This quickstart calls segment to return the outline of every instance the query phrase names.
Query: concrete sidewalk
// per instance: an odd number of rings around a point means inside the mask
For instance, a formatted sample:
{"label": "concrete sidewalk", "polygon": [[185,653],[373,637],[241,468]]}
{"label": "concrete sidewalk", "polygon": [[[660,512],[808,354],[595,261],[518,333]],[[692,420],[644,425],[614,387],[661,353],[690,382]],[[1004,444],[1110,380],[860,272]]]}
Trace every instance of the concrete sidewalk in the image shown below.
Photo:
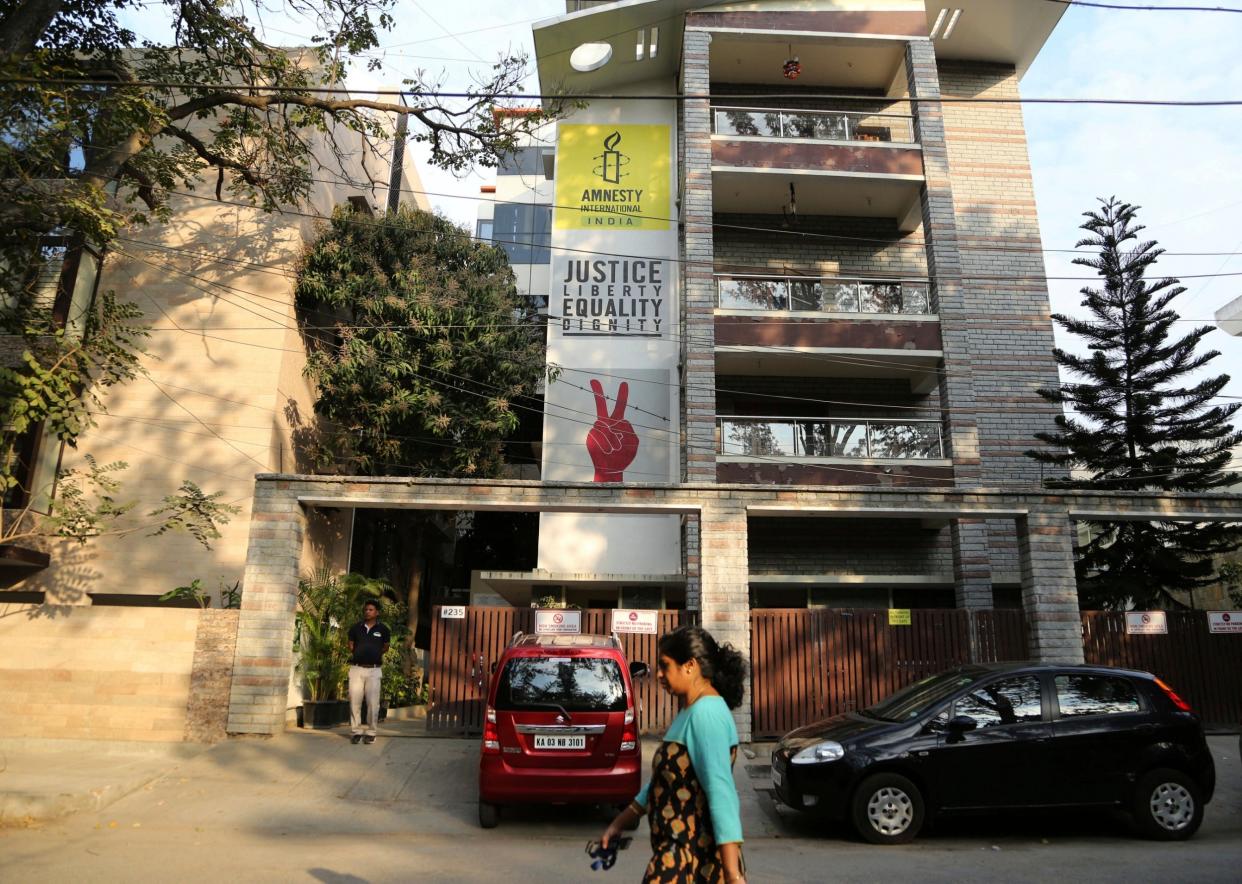
{"label": "concrete sidewalk", "polygon": [[121,798],[150,784],[167,771],[203,752],[207,747],[202,745],[158,743],[119,743],[60,740],[0,740],[0,826],[21,826],[56,819],[76,813],[101,810]]}
{"label": "concrete sidewalk", "polygon": [[[218,764],[227,764],[230,757],[240,750],[227,748],[233,743],[250,746],[243,754],[266,754],[254,748],[265,743],[272,747],[270,758],[274,759],[298,739],[319,740],[304,747],[325,750],[336,745],[333,740],[349,733],[347,727],[342,726],[323,731],[293,729],[275,741],[244,738],[210,746],[205,744],[19,739],[0,741],[0,826],[27,826],[83,812],[100,811],[126,795],[147,787],[163,776],[193,775],[197,769],[181,767],[201,754],[218,751]],[[381,723],[379,730],[381,738],[437,737],[427,732],[425,718],[420,717]]]}

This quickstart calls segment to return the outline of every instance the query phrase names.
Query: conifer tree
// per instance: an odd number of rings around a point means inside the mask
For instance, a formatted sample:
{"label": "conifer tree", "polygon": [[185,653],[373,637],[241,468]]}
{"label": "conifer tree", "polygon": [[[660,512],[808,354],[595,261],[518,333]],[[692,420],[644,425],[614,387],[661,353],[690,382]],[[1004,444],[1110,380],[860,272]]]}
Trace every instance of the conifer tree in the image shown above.
{"label": "conifer tree", "polygon": [[[1163,252],[1154,241],[1138,239],[1144,227],[1136,223],[1137,207],[1110,197],[1097,210],[1085,213],[1084,236],[1075,246],[1095,248],[1097,255],[1075,258],[1073,263],[1096,270],[1103,286],[1081,288],[1088,317],[1052,316],[1061,327],[1086,342],[1087,356],[1056,349],[1053,354],[1069,379],[1039,395],[1066,409],[1056,420],[1056,431],[1035,434],[1047,446],[1027,453],[1038,461],[1071,470],[1068,474],[1045,481],[1048,487],[1116,491],[1166,491],[1201,493],[1237,482],[1238,474],[1227,470],[1232,449],[1242,438],[1230,422],[1242,403],[1222,404],[1215,399],[1230,378],[1226,375],[1205,376],[1201,371],[1219,351],[1195,352],[1212,326],[1200,326],[1178,337],[1175,333],[1179,317],[1169,304],[1186,290],[1175,278],[1146,278]],[[1172,592],[1190,590],[1215,582],[1212,556],[1238,548],[1242,529],[1225,523],[1088,522],[1090,539],[1078,549],[1077,572],[1080,604],[1084,609],[1181,607]]]}

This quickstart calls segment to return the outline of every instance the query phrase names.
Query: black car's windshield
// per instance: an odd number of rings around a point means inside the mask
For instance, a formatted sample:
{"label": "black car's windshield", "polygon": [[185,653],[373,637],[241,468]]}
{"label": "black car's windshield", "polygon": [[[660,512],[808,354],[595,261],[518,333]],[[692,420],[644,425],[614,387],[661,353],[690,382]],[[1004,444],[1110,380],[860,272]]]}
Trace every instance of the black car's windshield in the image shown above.
{"label": "black car's windshield", "polygon": [[885,721],[902,722],[915,718],[932,706],[946,699],[959,689],[971,684],[986,674],[983,670],[955,670],[928,677],[899,691],[880,703],[865,710],[866,714]]}
{"label": "black car's windshield", "polygon": [[496,696],[496,708],[503,710],[553,708],[552,703],[570,712],[587,711],[624,711],[627,705],[624,679],[619,664],[613,659],[594,657],[516,657],[510,660],[501,673]]}

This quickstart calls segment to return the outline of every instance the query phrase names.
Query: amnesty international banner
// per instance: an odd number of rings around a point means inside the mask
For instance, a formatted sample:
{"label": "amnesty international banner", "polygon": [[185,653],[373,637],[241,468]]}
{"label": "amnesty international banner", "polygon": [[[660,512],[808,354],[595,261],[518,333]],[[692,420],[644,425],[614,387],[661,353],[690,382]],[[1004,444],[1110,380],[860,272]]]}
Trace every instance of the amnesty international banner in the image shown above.
{"label": "amnesty international banner", "polygon": [[562,124],[558,128],[554,229],[668,230],[670,213],[670,128],[666,125],[638,124]]}

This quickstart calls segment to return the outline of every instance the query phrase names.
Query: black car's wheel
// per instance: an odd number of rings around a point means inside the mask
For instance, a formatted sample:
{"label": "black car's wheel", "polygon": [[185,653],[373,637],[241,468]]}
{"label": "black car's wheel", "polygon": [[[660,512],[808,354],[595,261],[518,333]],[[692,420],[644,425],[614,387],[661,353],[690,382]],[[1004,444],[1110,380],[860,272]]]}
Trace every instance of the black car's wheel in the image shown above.
{"label": "black car's wheel", "polygon": [[1155,769],[1138,779],[1133,801],[1132,812],[1137,830],[1145,837],[1157,840],[1181,840],[1191,837],[1198,829],[1203,819],[1203,807],[1198,787],[1190,777],[1174,769]]}
{"label": "black car's wheel", "polygon": [[490,803],[480,800],[478,804],[478,813],[479,823],[481,827],[487,829],[494,828],[498,825],[499,817],[499,807],[495,804]]}
{"label": "black car's wheel", "polygon": [[852,824],[860,837],[869,842],[877,844],[899,844],[911,841],[921,829],[924,819],[924,801],[918,789],[909,779],[897,774],[884,773],[871,776],[862,782],[852,797],[850,812]]}

